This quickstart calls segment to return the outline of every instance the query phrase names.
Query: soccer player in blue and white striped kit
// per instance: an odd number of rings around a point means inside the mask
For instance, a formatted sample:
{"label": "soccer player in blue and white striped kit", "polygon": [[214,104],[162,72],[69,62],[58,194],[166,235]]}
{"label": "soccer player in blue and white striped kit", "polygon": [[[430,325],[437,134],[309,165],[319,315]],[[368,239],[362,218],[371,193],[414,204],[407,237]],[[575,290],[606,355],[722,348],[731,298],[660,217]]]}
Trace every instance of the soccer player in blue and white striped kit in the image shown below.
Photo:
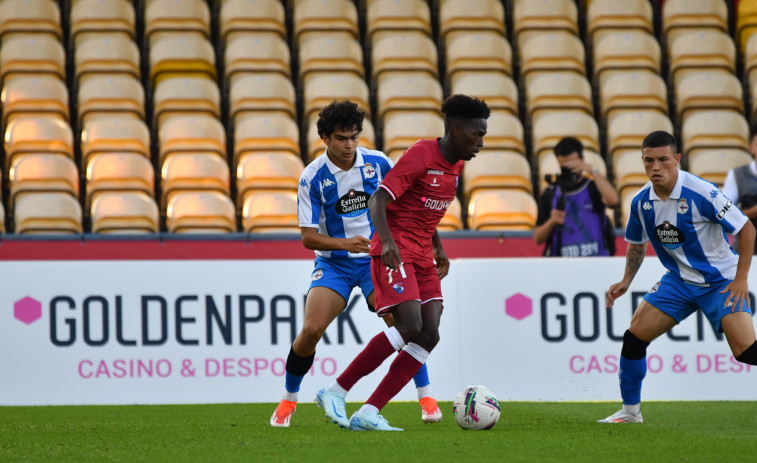
{"label": "soccer player in blue and white striped kit", "polygon": [[[646,350],[650,342],[666,332],[700,308],[716,330],[724,333],[736,361],[757,366],[757,345],[749,300],[747,279],[755,238],[755,228],[743,213],[713,184],[679,169],[680,158],[675,138],[667,132],[657,131],[649,134],[642,143],[642,159],[649,181],[633,198],[625,235],[628,245],[625,272],[622,280],[609,288],[606,300],[608,310],[612,307],[615,300],[627,291],[644,258],[649,241],[667,271],[645,296],[632,318],[630,326],[623,336],[619,376],[623,408],[599,423],[643,423],[640,407],[642,382],[647,371]],[[730,246],[725,233],[738,236],[738,255]]]}
{"label": "soccer player in blue and white striped kit", "polygon": [[[370,308],[374,308],[374,297],[370,266],[369,248],[374,229],[368,210],[368,200],[393,165],[392,161],[381,152],[359,147],[358,143],[365,115],[353,101],[338,100],[321,109],[317,123],[318,133],[326,146],[326,151],[306,167],[301,175],[298,190],[298,214],[303,246],[316,252],[315,266],[305,304],[305,317],[302,329],[290,348],[285,369],[285,392],[270,421],[273,427],[288,427],[295,411],[301,382],[313,363],[317,344],[330,324],[345,308],[353,288],[359,286]],[[425,363],[414,378],[422,411],[423,422],[441,421],[442,413],[431,394],[427,370]],[[385,322],[391,327],[393,319],[384,317]]]}

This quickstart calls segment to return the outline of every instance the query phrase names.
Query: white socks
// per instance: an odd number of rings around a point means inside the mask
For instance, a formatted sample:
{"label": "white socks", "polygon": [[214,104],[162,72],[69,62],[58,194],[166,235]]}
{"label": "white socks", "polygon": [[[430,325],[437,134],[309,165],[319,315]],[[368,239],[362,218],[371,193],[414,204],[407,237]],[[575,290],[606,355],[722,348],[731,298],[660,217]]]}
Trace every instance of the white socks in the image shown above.
{"label": "white socks", "polygon": [[418,397],[419,400],[425,397],[433,397],[430,384],[425,386],[416,388],[417,389]]}
{"label": "white socks", "polygon": [[625,411],[633,414],[636,415],[640,414],[640,403],[636,403],[638,404],[626,405],[628,404],[623,404],[623,410],[626,410]]}
{"label": "white socks", "polygon": [[298,392],[291,392],[285,391],[282,397],[285,400],[296,402],[298,401]]}
{"label": "white socks", "polygon": [[393,326],[386,329],[384,333],[389,341],[393,348],[397,351],[401,350],[406,344],[404,340],[398,330]]}
{"label": "white socks", "polygon": [[345,394],[349,391],[343,388],[335,381],[327,388],[330,391]]}
{"label": "white socks", "polygon": [[364,404],[358,411],[358,413],[363,414],[378,414],[379,411],[377,407],[368,404]]}

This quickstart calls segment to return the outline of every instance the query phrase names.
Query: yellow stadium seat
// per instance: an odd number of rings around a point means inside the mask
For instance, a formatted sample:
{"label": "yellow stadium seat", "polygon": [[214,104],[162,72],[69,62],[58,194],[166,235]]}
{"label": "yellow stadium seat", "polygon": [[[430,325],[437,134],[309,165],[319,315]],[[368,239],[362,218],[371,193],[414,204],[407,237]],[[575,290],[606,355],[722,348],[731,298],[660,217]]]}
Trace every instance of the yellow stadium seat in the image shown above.
{"label": "yellow stadium seat", "polygon": [[524,140],[524,129],[518,117],[507,111],[499,110],[493,110],[487,122],[487,133],[483,141],[484,145],[484,149],[511,150],[526,155]]}
{"label": "yellow stadium seat", "polygon": [[431,37],[431,14],[429,6],[426,0],[373,0],[368,3],[366,11],[366,40],[369,44],[382,34],[386,33],[391,34],[410,31],[419,31]]}
{"label": "yellow stadium seat", "polygon": [[64,121],[69,121],[69,96],[65,83],[57,77],[50,75],[35,75],[33,76],[10,79],[5,82],[0,97],[0,103],[2,107],[2,126],[6,127],[13,118],[24,116],[48,116],[57,117]]}
{"label": "yellow stadium seat", "polygon": [[398,111],[388,117],[384,121],[384,151],[395,163],[406,149],[420,139],[428,139],[435,138],[442,135],[444,131],[444,122],[440,115],[425,111],[421,112],[406,111],[402,112]]}
{"label": "yellow stadium seat", "polygon": [[485,189],[474,193],[471,197],[468,207],[468,228],[472,230],[532,230],[536,223],[537,211],[537,205],[533,195],[518,189]]}
{"label": "yellow stadium seat", "polygon": [[662,32],[668,44],[675,42],[677,36],[694,28],[700,30],[705,28],[728,33],[728,8],[725,1],[717,0],[666,0],[662,6]]}
{"label": "yellow stadium seat", "polygon": [[237,205],[241,209],[248,194],[256,191],[271,190],[297,191],[299,178],[305,166],[300,158],[279,153],[260,152],[248,154],[241,157],[236,171],[237,187]]}
{"label": "yellow stadium seat", "polygon": [[286,232],[299,233],[299,226],[297,208],[297,193],[282,191],[262,191],[248,195],[243,206],[242,219],[244,231],[249,233]]}
{"label": "yellow stadium seat", "polygon": [[461,72],[457,73],[455,80],[451,85],[451,94],[461,94],[474,95],[486,101],[491,110],[506,110],[517,116],[519,112],[518,105],[518,89],[512,78],[499,72],[487,71],[489,72]]}
{"label": "yellow stadium seat", "polygon": [[299,50],[299,78],[305,83],[308,76],[320,73],[345,72],[351,72],[362,78],[365,77],[362,48],[359,42],[355,39],[342,33],[324,33],[310,34],[308,39],[301,42]]}
{"label": "yellow stadium seat", "polygon": [[81,207],[77,199],[67,193],[30,193],[20,196],[16,202],[13,219],[15,233],[20,235],[43,234],[79,234],[83,233]]}
{"label": "yellow stadium seat", "polygon": [[133,40],[136,34],[136,17],[133,4],[128,0],[77,0],[71,3],[70,22],[70,38],[77,49],[81,41],[91,38],[95,38],[105,35],[109,37],[116,37]]}
{"label": "yellow stadium seat", "polygon": [[104,74],[112,75],[121,73],[130,75],[137,79],[141,78],[140,63],[140,52],[135,42],[126,36],[109,34],[98,34],[82,37],[75,50],[75,78],[77,88],[83,79],[91,75]]}
{"label": "yellow stadium seat", "polygon": [[218,78],[215,63],[215,54],[213,46],[209,40],[203,37],[189,34],[191,35],[173,35],[155,40],[152,44],[149,51],[150,79],[152,86],[156,86],[160,79],[178,75],[184,77],[191,75],[205,76],[214,80]]}
{"label": "yellow stadium seat", "polygon": [[437,50],[433,40],[423,33],[413,31],[387,35],[383,35],[375,40],[372,49],[372,78],[380,84],[382,74],[392,72],[402,72],[400,73],[419,71],[427,73],[438,78],[438,69]]}
{"label": "yellow stadium seat", "polygon": [[740,49],[742,53],[746,53],[747,44],[754,32],[757,32],[757,0],[739,0],[737,7],[737,14],[735,39],[739,41]]}
{"label": "yellow stadium seat", "polygon": [[577,36],[566,32],[559,31],[551,33],[532,36],[521,48],[521,75],[526,88],[530,87],[530,81],[536,76],[547,72],[568,71],[582,75],[586,75],[585,62],[585,53],[583,44]]}
{"label": "yellow stadium seat", "polygon": [[2,201],[0,201],[0,234],[4,234],[6,233],[5,220],[5,210],[2,204]]}
{"label": "yellow stadium seat", "polygon": [[61,17],[57,2],[50,0],[3,0],[0,4],[0,41],[5,41],[11,34],[20,33],[46,33],[55,36],[58,40],[62,39]]}
{"label": "yellow stadium seat", "polygon": [[734,42],[726,32],[705,29],[696,31],[681,32],[673,42],[669,44],[669,82],[672,78],[673,87],[677,87],[679,80],[687,74],[704,70],[711,70],[720,69],[731,73],[735,72],[736,52]]}
{"label": "yellow stadium seat", "polygon": [[241,120],[245,115],[263,112],[270,114],[284,114],[293,119],[297,119],[295,90],[291,80],[278,73],[247,73],[239,75],[231,81],[229,93],[229,117],[234,126],[238,126]]}
{"label": "yellow stadium seat", "polygon": [[209,115],[217,118],[221,116],[221,100],[219,88],[215,81],[202,77],[175,77],[162,80],[154,90],[153,103],[153,123],[157,123],[158,130],[166,119],[178,115],[201,114]]}
{"label": "yellow stadium seat", "polygon": [[102,234],[150,234],[159,232],[159,212],[155,200],[150,196],[142,192],[118,192],[110,191],[99,194],[93,201],[91,210],[92,226],[92,232]]}
{"label": "yellow stadium seat", "polygon": [[608,159],[612,159],[612,166],[616,165],[618,157],[626,151],[632,151],[640,156],[642,142],[649,133],[660,130],[673,134],[673,124],[667,115],[654,110],[631,110],[619,112],[608,125],[606,133],[606,140]]}
{"label": "yellow stadium seat", "polygon": [[44,192],[58,192],[67,193],[78,199],[79,191],[79,177],[77,168],[72,158],[65,155],[59,154],[33,153],[15,157],[8,172],[9,184],[9,209],[12,210],[15,202],[25,194]]}
{"label": "yellow stadium seat", "polygon": [[0,82],[13,77],[27,78],[32,74],[49,74],[65,81],[66,77],[65,64],[65,53],[62,45],[55,37],[45,34],[16,34],[4,40],[0,49]]}
{"label": "yellow stadium seat", "polygon": [[464,227],[462,219],[462,206],[460,201],[456,196],[447,209],[445,214],[436,228],[438,232],[453,231],[458,231],[463,230]]}
{"label": "yellow stadium seat", "polygon": [[159,143],[159,166],[163,163],[169,155],[182,152],[207,152],[216,154],[226,160],[226,135],[224,127],[219,120],[207,115],[175,116],[165,121],[158,133]]}
{"label": "yellow stadium seat", "polygon": [[215,191],[183,191],[173,194],[168,202],[166,224],[167,230],[172,233],[212,234],[237,232],[234,204],[226,194]]}
{"label": "yellow stadium seat", "polygon": [[230,170],[227,161],[213,153],[205,153],[183,152],[173,154],[164,160],[161,170],[161,188],[162,194],[161,207],[165,208],[172,195],[182,191],[193,190],[193,191],[208,190],[221,192],[228,196],[230,192]]}
{"label": "yellow stadium seat", "polygon": [[651,71],[644,70],[619,73],[607,78],[604,85],[599,90],[600,107],[603,116],[609,125],[614,113],[625,110],[654,109],[664,114],[668,114],[667,91],[667,85],[660,75]]}
{"label": "yellow stadium seat", "polygon": [[150,132],[147,126],[141,119],[125,116],[115,117],[95,119],[84,126],[81,136],[82,165],[87,166],[90,158],[101,153],[134,153],[150,160]]}
{"label": "yellow stadium seat", "polygon": [[534,76],[526,89],[526,106],[528,114],[534,121],[546,110],[576,110],[581,111],[593,116],[592,90],[591,85],[585,76],[571,72],[549,72]]}
{"label": "yellow stadium seat", "polygon": [[145,3],[144,18],[145,29],[144,36],[149,45],[171,33],[196,34],[200,37],[209,38],[211,30],[210,25],[211,18],[208,3],[204,0],[151,0]]}
{"label": "yellow stadium seat", "polygon": [[506,36],[505,23],[505,10],[502,2],[498,0],[441,0],[439,4],[438,16],[439,30],[439,35],[443,44],[447,44],[458,35],[473,32],[493,31],[503,36]]}
{"label": "yellow stadium seat", "polygon": [[284,4],[279,0],[225,0],[221,2],[220,13],[220,31],[222,42],[226,42],[236,34],[268,32],[275,33],[286,40],[287,34]]}
{"label": "yellow stadium seat", "polygon": [[[324,153],[325,149],[325,146],[317,131],[317,127],[315,123],[311,123],[308,128],[307,137],[308,148],[307,157],[308,161],[312,161],[318,156]],[[364,119],[363,124],[363,130],[360,135],[359,142],[359,146],[369,149],[376,150],[376,145],[375,141],[376,139],[375,131],[373,125],[369,119]]]}
{"label": "yellow stadium seat", "polygon": [[649,177],[647,176],[642,158],[642,154],[640,148],[637,150],[627,150],[618,156],[614,165],[616,184],[619,194],[623,197],[630,192],[635,192],[649,181]]}
{"label": "yellow stadium seat", "polygon": [[300,155],[299,130],[297,123],[286,115],[261,113],[260,115],[250,116],[242,120],[236,128],[234,134],[234,157],[232,166],[236,166],[241,158],[247,154],[256,153],[290,154],[299,159]]}
{"label": "yellow stadium seat", "polygon": [[688,156],[688,171],[717,185],[722,188],[726,177],[729,171],[733,169],[750,163],[753,159],[749,152],[739,149],[714,149],[712,150],[697,150]]}
{"label": "yellow stadium seat", "polygon": [[598,83],[598,88],[602,88],[608,78],[616,74],[631,71],[647,70],[659,74],[661,67],[661,53],[660,46],[654,36],[643,31],[636,30],[608,33],[595,43],[593,51],[595,81]]}
{"label": "yellow stadium seat", "polygon": [[55,153],[62,154],[72,159],[74,158],[73,131],[67,123],[57,118],[51,117],[21,117],[15,119],[7,126],[4,137],[5,159],[5,171],[7,171],[16,156],[31,153]]}
{"label": "yellow stadium seat", "polygon": [[361,78],[352,73],[341,72],[329,74],[318,74],[309,79],[303,91],[304,99],[304,111],[305,121],[311,121],[323,107],[329,104],[336,99],[346,98],[357,104],[359,108],[365,111],[370,116],[369,91],[367,83]]}
{"label": "yellow stadium seat", "polygon": [[625,228],[627,224],[630,214],[630,210],[633,198],[638,191],[638,188],[636,189],[627,188],[620,196],[620,203],[621,208],[620,213],[620,219],[619,223],[620,227]]}
{"label": "yellow stadium seat", "polygon": [[748,151],[750,137],[749,126],[743,114],[727,110],[713,110],[692,114],[683,120],[681,131],[682,149],[683,154],[692,157],[695,151],[705,149],[715,149],[736,148]]}
{"label": "yellow stadium seat", "polygon": [[86,169],[86,182],[85,211],[89,211],[93,199],[104,192],[127,192],[141,192],[151,197],[154,197],[154,183],[155,173],[151,162],[145,157],[139,154],[131,152],[107,152],[90,157]]}
{"label": "yellow stadium seat", "polygon": [[111,75],[103,74],[91,76],[81,83],[78,94],[78,117],[79,125],[83,127],[91,120],[104,117],[112,117],[116,115],[126,115],[143,120],[145,115],[144,109],[145,95],[141,82],[136,78],[127,74],[117,74]]}
{"label": "yellow stadium seat", "polygon": [[653,11],[652,6],[648,0],[595,0],[588,5],[587,14],[587,34],[591,42],[596,43],[607,33],[621,30],[638,29],[653,35]]}
{"label": "yellow stadium seat", "polygon": [[393,111],[420,110],[426,110],[439,113],[443,97],[443,93],[441,85],[437,79],[424,73],[410,73],[404,74],[392,73],[383,79],[376,92],[377,105],[378,111],[377,118],[382,119]]}
{"label": "yellow stadium seat", "polygon": [[518,41],[520,47],[533,36],[537,36],[545,31],[564,31],[578,35],[578,12],[576,4],[573,0],[544,0],[540,1],[524,0],[513,0],[513,18],[514,40]]}
{"label": "yellow stadium seat", "polygon": [[757,34],[754,34],[749,40],[746,46],[745,54],[743,58],[744,66],[744,74],[748,83],[751,99],[754,105],[755,98],[754,97],[757,93]]}
{"label": "yellow stadium seat", "polygon": [[351,0],[295,0],[293,11],[293,36],[295,44],[299,44],[303,38],[307,38],[307,34],[315,32],[331,32],[342,31],[348,33],[356,39],[359,39],[358,11],[356,6]]}
{"label": "yellow stadium seat", "polygon": [[736,76],[729,72],[717,70],[688,73],[678,81],[675,91],[677,118],[682,119],[695,111],[717,109],[728,109],[740,112],[744,112],[742,84]]}
{"label": "yellow stadium seat", "polygon": [[528,160],[522,154],[511,151],[489,150],[482,150],[477,154],[475,159],[466,163],[462,175],[463,197],[466,202],[472,193],[480,189],[497,188],[516,188],[532,193],[531,170]]}
{"label": "yellow stadium seat", "polygon": [[247,33],[238,34],[227,42],[224,57],[226,78],[231,79],[236,73],[253,72],[279,72],[287,77],[291,77],[291,68],[289,48],[285,40],[276,34],[266,33]]}
{"label": "yellow stadium seat", "polygon": [[532,157],[538,160],[543,156],[552,155],[552,149],[561,139],[567,136],[574,137],[581,141],[585,149],[599,151],[599,131],[598,126],[594,118],[588,114],[575,112],[567,113],[556,111],[543,114],[534,124],[532,128]]}
{"label": "yellow stadium seat", "polygon": [[478,33],[461,34],[449,40],[446,50],[447,78],[453,86],[459,72],[472,72],[497,71],[509,76],[512,76],[512,51],[505,37],[496,32],[490,31],[486,31]]}

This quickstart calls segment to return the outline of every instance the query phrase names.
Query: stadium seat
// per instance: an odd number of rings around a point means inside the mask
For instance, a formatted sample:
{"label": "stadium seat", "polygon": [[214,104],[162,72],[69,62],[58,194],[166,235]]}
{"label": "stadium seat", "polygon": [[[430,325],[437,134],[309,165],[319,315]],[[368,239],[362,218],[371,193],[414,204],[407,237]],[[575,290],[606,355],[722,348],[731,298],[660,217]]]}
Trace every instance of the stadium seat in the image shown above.
{"label": "stadium seat", "polygon": [[620,73],[607,78],[604,85],[599,90],[600,107],[603,117],[606,121],[608,127],[615,113],[627,110],[652,109],[664,114],[668,114],[667,91],[667,85],[660,75],[650,71],[643,70]]}
{"label": "stadium seat", "polygon": [[64,121],[69,121],[69,95],[65,83],[57,77],[50,75],[35,75],[28,77],[16,78],[6,81],[0,95],[0,105],[2,105],[2,126],[6,128],[12,119],[21,116],[48,116],[57,117]]}
{"label": "stadium seat", "polygon": [[689,115],[699,110],[728,109],[744,113],[742,84],[736,76],[729,72],[718,70],[690,73],[679,80],[675,90],[676,106],[676,113],[679,120],[684,120]]}
{"label": "stadium seat", "polygon": [[739,48],[744,55],[746,52],[747,43],[757,30],[757,1],[753,0],[739,0],[737,7],[737,13],[735,38],[739,43]]}
{"label": "stadium seat", "polygon": [[202,191],[207,190],[220,192],[228,196],[230,192],[230,170],[227,161],[213,153],[193,152],[183,152],[173,154],[164,160],[161,170],[161,209],[165,208],[171,197],[180,192],[189,190],[196,191]]}
{"label": "stadium seat", "polygon": [[62,154],[72,159],[74,158],[74,151],[73,132],[67,123],[57,118],[51,117],[22,117],[15,119],[7,126],[4,139],[5,159],[5,172],[7,172],[15,157],[29,153],[55,153]]}
{"label": "stadium seat", "polygon": [[146,124],[141,120],[133,117],[117,116],[118,117],[102,118],[91,121],[84,128],[81,134],[81,146],[82,166],[87,166],[90,158],[99,153],[135,153],[149,160],[151,141],[150,132]]}
{"label": "stadium seat", "polygon": [[392,73],[384,78],[376,91],[377,109],[377,118],[382,119],[393,111],[402,111],[413,110],[417,111],[426,110],[439,113],[443,97],[443,93],[441,85],[437,79],[424,73],[410,73],[406,74]]}
{"label": "stadium seat", "polygon": [[269,32],[278,34],[283,39],[287,38],[286,20],[284,4],[279,0],[225,0],[221,2],[220,13],[220,28],[221,40],[224,44],[236,34]]}
{"label": "stadium seat", "polygon": [[372,52],[372,79],[380,85],[381,76],[385,73],[394,72],[404,73],[409,72],[425,72],[434,77],[438,77],[437,49],[431,38],[420,32],[405,32],[388,35],[382,35],[373,43]]}
{"label": "stadium seat", "polygon": [[524,88],[528,88],[532,79],[537,75],[550,72],[563,71],[569,71],[582,75],[586,75],[585,62],[585,53],[583,44],[577,36],[567,32],[555,32],[551,33],[536,35],[531,38],[520,48],[521,54],[521,75]]}
{"label": "stadium seat", "polygon": [[168,232],[173,233],[211,234],[226,233],[232,233],[236,231],[236,221],[234,205],[230,198],[222,193],[215,191],[185,191],[174,194],[169,200],[166,213],[167,217],[166,222]]}
{"label": "stadium seat", "polygon": [[219,88],[215,81],[202,77],[193,76],[191,77],[175,77],[162,80],[154,90],[153,101],[153,124],[157,124],[158,130],[166,119],[178,115],[203,114],[212,116],[219,119],[221,115],[221,100]]}
{"label": "stadium seat", "polygon": [[707,29],[698,31],[681,32],[669,46],[669,82],[672,82],[674,88],[678,86],[678,82],[687,74],[704,70],[714,70],[719,69],[735,73],[736,54],[734,42],[727,33],[720,31]]}
{"label": "stadium seat", "polygon": [[217,74],[215,62],[215,52],[212,44],[209,40],[197,35],[171,35],[171,36],[155,40],[149,50],[150,80],[153,89],[161,79],[177,75],[184,77],[191,75],[205,76],[213,80],[217,79]]}
{"label": "stadium seat", "polygon": [[241,157],[236,171],[237,187],[237,205],[241,209],[248,194],[256,191],[271,190],[297,191],[299,178],[305,166],[300,158],[279,153],[260,152],[248,154]]}
{"label": "stadium seat", "polygon": [[558,111],[544,114],[534,122],[532,130],[532,159],[536,160],[538,166],[542,156],[552,155],[552,149],[563,137],[572,136],[582,142],[585,149],[599,151],[599,131],[598,126],[594,118],[588,114],[575,112],[571,113],[563,113]]}
{"label": "stadium seat", "polygon": [[22,195],[16,202],[13,218],[15,233],[20,235],[43,234],[79,234],[83,232],[81,207],[77,199],[67,193],[30,193]]}
{"label": "stadium seat", "polygon": [[231,79],[236,73],[253,72],[278,72],[291,79],[291,65],[289,48],[285,40],[276,34],[266,33],[246,33],[236,35],[227,42],[224,55],[225,71],[225,79]]}
{"label": "stadium seat", "polygon": [[641,146],[644,138],[653,131],[661,130],[673,133],[673,124],[667,115],[654,110],[630,110],[621,112],[615,116],[609,124],[606,131],[607,160],[611,160],[613,167],[616,165],[618,157],[628,150],[640,155]]}
{"label": "stadium seat", "polygon": [[77,89],[82,81],[91,75],[106,74],[110,75],[119,74],[125,74],[130,75],[137,79],[141,79],[140,62],[140,52],[136,43],[126,36],[107,34],[100,34],[96,35],[90,35],[80,40],[75,50],[75,80]]}
{"label": "stadium seat", "polygon": [[499,110],[493,110],[487,122],[487,133],[484,139],[484,149],[511,150],[526,155],[526,151],[524,141],[524,129],[518,117],[507,111]]}
{"label": "stadium seat", "polygon": [[513,40],[517,41],[520,50],[530,38],[541,34],[546,31],[552,32],[559,31],[565,31],[578,36],[578,10],[576,4],[573,0],[544,0],[540,1],[522,0],[513,0]]}
{"label": "stadium seat", "polygon": [[0,203],[0,234],[4,234],[6,233],[5,220],[5,210],[1,200]]}
{"label": "stadium seat", "polygon": [[291,80],[278,73],[244,73],[232,80],[229,92],[229,109],[230,125],[238,126],[242,118],[249,114],[265,113],[270,114],[284,114],[293,119],[297,119],[295,88]]}
{"label": "stadium seat", "polygon": [[526,105],[528,116],[535,122],[541,114],[552,110],[569,111],[580,111],[593,116],[592,90],[591,85],[585,76],[571,72],[549,72],[538,75],[533,78],[526,89]]}
{"label": "stadium seat", "polygon": [[250,116],[240,121],[234,132],[234,153],[232,166],[237,166],[239,161],[244,155],[252,153],[274,153],[278,155],[290,154],[294,157],[300,158],[299,129],[297,123],[286,115],[261,113],[260,115]]}
{"label": "stadium seat", "polygon": [[480,151],[472,161],[465,164],[462,175],[462,196],[467,205],[471,194],[480,189],[497,188],[515,188],[531,193],[533,192],[531,180],[531,170],[528,160],[521,154],[513,151],[495,150],[486,149]]}
{"label": "stadium seat", "polygon": [[2,0],[0,4],[0,41],[4,42],[10,34],[21,33],[44,33],[51,34],[59,40],[62,40],[61,14],[57,3],[53,0]]}
{"label": "stadium seat", "polygon": [[431,37],[432,33],[431,24],[431,14],[428,2],[424,0],[372,0],[367,4],[366,13],[366,43],[371,44],[383,33],[391,34],[410,31],[419,31]]}
{"label": "stadium seat", "polygon": [[749,152],[739,149],[714,149],[712,150],[697,150],[691,153],[687,160],[688,165],[687,170],[691,173],[711,182],[716,184],[722,188],[726,177],[729,171],[733,169],[750,163],[753,159]]}
{"label": "stadium seat", "polygon": [[501,73],[489,71],[490,72],[459,72],[456,76],[455,82],[451,84],[451,94],[462,94],[475,95],[485,101],[491,110],[506,110],[517,116],[519,112],[518,105],[518,89],[512,78]]}
{"label": "stadium seat", "polygon": [[505,37],[497,32],[489,31],[475,33],[461,34],[449,40],[446,50],[447,76],[448,81],[454,86],[458,74],[465,72],[474,72],[497,71],[509,76],[512,76],[512,51]]}
{"label": "stadium seat", "polygon": [[159,166],[163,163],[169,155],[182,152],[207,152],[216,154],[226,160],[226,132],[220,121],[210,116],[202,115],[195,116],[178,116],[170,118],[163,124],[158,133],[159,155]]}
{"label": "stadium seat", "polygon": [[149,44],[153,44],[162,37],[169,36],[173,33],[180,33],[185,36],[195,33],[199,37],[210,38],[211,27],[210,23],[211,19],[210,10],[205,0],[149,0],[144,6],[144,39]]}
{"label": "stadium seat", "polygon": [[597,43],[605,34],[634,29],[640,30],[653,35],[653,8],[648,0],[594,0],[588,5],[587,14],[587,33],[590,43]]}
{"label": "stadium seat", "polygon": [[668,44],[674,43],[678,35],[690,31],[693,27],[697,30],[710,29],[728,33],[728,8],[725,1],[715,0],[666,0],[662,5],[662,32]]}
{"label": "stadium seat", "polygon": [[286,232],[299,233],[299,226],[297,208],[297,193],[290,192],[262,191],[264,192],[253,193],[248,195],[243,205],[242,218],[244,232],[253,233],[279,233]]}
{"label": "stadium seat", "polygon": [[65,65],[66,60],[64,48],[55,37],[45,34],[14,34],[2,42],[0,49],[0,82],[14,77],[27,78],[31,75],[49,74],[65,81],[66,77]]}
{"label": "stadium seat", "polygon": [[[315,123],[311,123],[308,128],[307,137],[307,144],[308,148],[307,157],[307,161],[311,161],[325,152],[325,146],[317,131],[317,127]],[[363,130],[360,135],[359,142],[359,146],[369,149],[376,150],[376,137],[373,125],[369,119],[364,119],[363,124]]]}
{"label": "stadium seat", "polygon": [[709,149],[715,149],[736,148],[748,151],[750,136],[748,123],[742,114],[726,110],[713,110],[705,112],[699,112],[688,117],[683,121],[681,130],[682,154],[692,158],[694,150]]}
{"label": "stadium seat", "polygon": [[384,152],[396,163],[405,150],[420,139],[429,139],[441,136],[444,131],[444,123],[441,116],[428,112],[415,112],[408,111],[404,112],[397,112],[384,120],[383,134],[384,136]]}
{"label": "stadium seat", "polygon": [[593,48],[594,78],[598,88],[604,87],[606,80],[613,75],[630,71],[638,71],[647,70],[659,74],[661,69],[661,53],[660,46],[654,36],[643,31],[636,30],[622,32],[608,33],[595,43]]}
{"label": "stadium seat", "polygon": [[159,232],[159,212],[155,200],[150,196],[142,192],[119,192],[109,191],[97,195],[92,204],[91,210],[92,232],[102,234],[150,234]]}
{"label": "stadium seat", "polygon": [[447,232],[463,230],[464,227],[462,219],[462,206],[458,197],[455,197],[447,209],[445,214],[436,228],[438,232]]}
{"label": "stadium seat", "polygon": [[9,210],[13,210],[14,203],[24,194],[44,192],[58,192],[67,193],[77,199],[79,195],[79,177],[77,167],[71,157],[61,154],[34,153],[15,157],[8,172],[9,198],[8,202]]}
{"label": "stadium seat", "polygon": [[516,189],[485,189],[472,194],[468,207],[468,228],[472,230],[517,230],[528,231],[532,230],[536,223],[537,213],[537,204],[532,194]]}
{"label": "stadium seat", "polygon": [[439,35],[442,44],[447,44],[458,35],[473,32],[493,31],[503,36],[506,36],[505,23],[505,10],[502,2],[498,0],[440,0],[438,14]]}
{"label": "stadium seat", "polygon": [[616,187],[621,197],[627,195],[629,191],[635,192],[649,181],[642,158],[642,154],[640,148],[635,150],[625,150],[617,156],[614,165]]}
{"label": "stadium seat", "polygon": [[323,107],[331,103],[334,99],[347,98],[355,103],[370,117],[369,90],[366,81],[352,73],[338,73],[313,75],[308,81],[307,85],[303,90],[303,96],[304,120],[312,122],[314,118]]}
{"label": "stadium seat", "polygon": [[[750,93],[753,106],[755,100],[754,96],[757,95],[757,34],[753,34],[747,43],[745,54],[743,58],[744,66],[744,73]],[[757,24],[755,29],[757,32]]]}
{"label": "stadium seat", "polygon": [[154,197],[154,185],[155,173],[151,161],[144,156],[133,152],[106,152],[91,157],[87,163],[86,176],[85,213],[90,210],[93,198],[104,192],[141,192],[151,197]]}
{"label": "stadium seat", "polygon": [[114,38],[133,40],[136,36],[136,18],[134,6],[129,0],[76,0],[71,3],[70,18],[70,31],[69,36],[75,48],[79,47],[80,43],[91,38]]}
{"label": "stadium seat", "polygon": [[362,78],[365,76],[362,47],[358,41],[341,33],[325,33],[311,34],[309,38],[300,44],[299,53],[299,77],[301,81],[306,82],[307,77],[318,73],[351,72]]}
{"label": "stadium seat", "polygon": [[89,121],[94,119],[124,115],[144,120],[145,114],[145,94],[141,82],[136,78],[127,74],[117,74],[111,75],[103,74],[90,77],[81,83],[78,93],[78,117],[79,127],[85,127]]}
{"label": "stadium seat", "polygon": [[293,11],[293,32],[294,44],[299,44],[303,38],[307,38],[307,34],[315,32],[333,32],[340,31],[357,39],[359,38],[358,14],[356,5],[351,0],[295,0]]}

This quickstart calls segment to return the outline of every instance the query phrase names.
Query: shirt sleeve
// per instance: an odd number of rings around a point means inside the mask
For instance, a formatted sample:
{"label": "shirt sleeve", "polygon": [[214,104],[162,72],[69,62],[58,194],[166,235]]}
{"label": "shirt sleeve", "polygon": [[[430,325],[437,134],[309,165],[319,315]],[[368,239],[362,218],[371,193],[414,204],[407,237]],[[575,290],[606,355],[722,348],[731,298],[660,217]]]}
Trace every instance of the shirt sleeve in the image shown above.
{"label": "shirt sleeve", "polygon": [[536,225],[538,226],[544,224],[549,218],[551,213],[552,207],[552,200],[553,200],[555,191],[554,188],[548,187],[544,191],[539,199],[538,208],[538,212]]}
{"label": "shirt sleeve", "polygon": [[716,223],[720,223],[726,232],[734,235],[738,233],[748,219],[735,204],[732,200],[727,197],[719,190],[715,189],[709,197],[703,195],[701,214],[708,219]]}
{"label": "shirt sleeve", "polygon": [[426,169],[426,165],[420,153],[413,152],[412,146],[400,159],[394,167],[386,175],[380,187],[387,191],[394,201],[412,186],[416,179],[425,173]]}
{"label": "shirt sleeve", "polygon": [[640,203],[640,197],[636,196],[632,201],[627,222],[625,234],[625,240],[630,243],[635,244],[642,244],[650,240],[641,221],[639,203]]}
{"label": "shirt sleeve", "polygon": [[318,228],[319,224],[321,211],[322,207],[320,194],[315,183],[304,174],[300,178],[298,186],[298,219],[300,227]]}

